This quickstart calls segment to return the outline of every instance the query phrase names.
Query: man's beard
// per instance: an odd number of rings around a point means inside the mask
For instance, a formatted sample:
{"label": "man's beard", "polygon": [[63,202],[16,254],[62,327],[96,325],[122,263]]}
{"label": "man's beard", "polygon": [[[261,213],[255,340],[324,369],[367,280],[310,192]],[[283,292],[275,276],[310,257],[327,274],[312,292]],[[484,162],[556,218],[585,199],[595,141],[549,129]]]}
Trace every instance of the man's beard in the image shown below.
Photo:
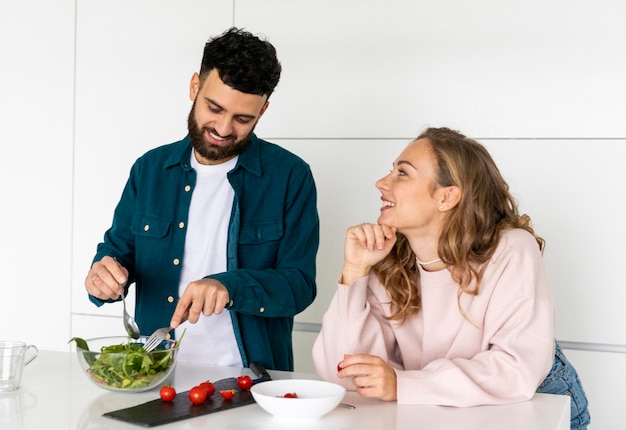
{"label": "man's beard", "polygon": [[204,158],[213,161],[228,160],[242,153],[247,147],[251,140],[254,127],[249,134],[239,140],[233,140],[229,137],[226,139],[231,141],[223,146],[216,145],[209,142],[204,138],[204,133],[207,132],[220,136],[213,128],[207,127],[199,127],[194,115],[195,111],[195,100],[188,117],[188,131],[191,143],[196,152]]}

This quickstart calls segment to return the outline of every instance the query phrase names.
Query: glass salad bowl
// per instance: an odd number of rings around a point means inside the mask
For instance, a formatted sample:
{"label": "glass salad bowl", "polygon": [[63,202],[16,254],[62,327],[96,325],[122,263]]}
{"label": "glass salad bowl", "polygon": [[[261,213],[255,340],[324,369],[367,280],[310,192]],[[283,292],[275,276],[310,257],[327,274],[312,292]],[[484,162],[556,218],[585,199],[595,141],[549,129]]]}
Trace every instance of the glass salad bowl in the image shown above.
{"label": "glass salad bowl", "polygon": [[87,339],[73,338],[70,342],[75,341],[78,360],[87,377],[96,385],[107,390],[129,392],[139,392],[151,390],[164,384],[175,367],[178,343],[174,340],[166,339],[161,342],[156,349],[148,353],[142,348],[149,336],[141,336],[137,339],[121,336],[115,337],[103,337]]}

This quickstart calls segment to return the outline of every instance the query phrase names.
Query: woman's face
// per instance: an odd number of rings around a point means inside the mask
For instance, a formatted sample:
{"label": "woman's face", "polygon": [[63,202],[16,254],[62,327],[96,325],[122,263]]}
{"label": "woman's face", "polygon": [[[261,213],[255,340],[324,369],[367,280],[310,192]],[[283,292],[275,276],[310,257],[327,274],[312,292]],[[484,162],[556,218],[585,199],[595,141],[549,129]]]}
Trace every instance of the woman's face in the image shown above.
{"label": "woman's face", "polygon": [[393,170],[387,175],[376,182],[376,186],[381,193],[382,206],[378,223],[396,227],[398,231],[408,236],[432,233],[437,234],[443,218],[443,212],[441,208],[444,198],[445,189],[436,185],[437,166],[435,157],[428,139],[419,139],[407,146],[393,164]]}

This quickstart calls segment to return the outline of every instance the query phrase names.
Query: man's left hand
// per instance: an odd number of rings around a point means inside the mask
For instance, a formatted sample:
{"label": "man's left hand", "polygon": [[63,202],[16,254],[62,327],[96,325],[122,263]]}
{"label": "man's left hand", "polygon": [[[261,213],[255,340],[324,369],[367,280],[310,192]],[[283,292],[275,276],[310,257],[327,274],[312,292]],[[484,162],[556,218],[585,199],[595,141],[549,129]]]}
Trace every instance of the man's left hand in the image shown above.
{"label": "man's left hand", "polygon": [[201,313],[207,316],[214,314],[220,314],[224,310],[230,299],[228,291],[223,284],[215,279],[209,278],[204,278],[188,284],[183,294],[180,298],[170,323],[171,328],[176,328],[184,319],[186,314],[190,323],[197,323]]}

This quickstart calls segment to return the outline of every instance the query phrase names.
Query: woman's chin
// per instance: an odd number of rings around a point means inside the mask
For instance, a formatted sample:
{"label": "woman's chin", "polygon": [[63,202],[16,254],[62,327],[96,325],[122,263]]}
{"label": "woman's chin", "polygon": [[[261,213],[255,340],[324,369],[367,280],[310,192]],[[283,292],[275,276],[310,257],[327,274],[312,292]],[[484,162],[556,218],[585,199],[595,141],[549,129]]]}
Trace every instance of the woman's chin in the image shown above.
{"label": "woman's chin", "polygon": [[387,214],[383,213],[382,212],[377,221],[378,224],[383,225],[383,224],[388,226],[390,227],[394,227],[395,225],[393,224],[395,224],[392,220],[385,216]]}

